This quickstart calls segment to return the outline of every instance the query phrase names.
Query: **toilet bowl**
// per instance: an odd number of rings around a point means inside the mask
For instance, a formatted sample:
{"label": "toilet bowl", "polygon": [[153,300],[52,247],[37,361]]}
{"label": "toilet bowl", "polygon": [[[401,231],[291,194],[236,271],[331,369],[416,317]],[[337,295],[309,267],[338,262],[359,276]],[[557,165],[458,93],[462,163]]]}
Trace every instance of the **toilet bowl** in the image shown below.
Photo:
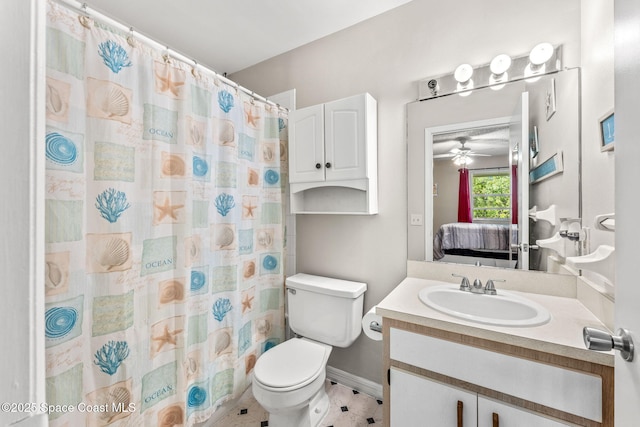
{"label": "toilet bowl", "polygon": [[297,274],[286,279],[288,295],[287,306],[289,324],[292,331],[304,337],[291,339],[270,349],[258,358],[253,372],[252,389],[254,397],[269,413],[269,427],[317,427],[329,410],[329,399],[325,389],[326,365],[333,346],[346,347],[350,346],[360,334],[363,309],[363,295],[367,284],[304,274]]}
{"label": "toilet bowl", "polygon": [[271,349],[260,358],[254,369],[252,388],[255,399],[270,413],[269,426],[282,427],[316,426],[328,412],[329,406],[329,400],[325,390],[326,368],[327,361],[332,349],[330,346],[302,338],[293,338]]}

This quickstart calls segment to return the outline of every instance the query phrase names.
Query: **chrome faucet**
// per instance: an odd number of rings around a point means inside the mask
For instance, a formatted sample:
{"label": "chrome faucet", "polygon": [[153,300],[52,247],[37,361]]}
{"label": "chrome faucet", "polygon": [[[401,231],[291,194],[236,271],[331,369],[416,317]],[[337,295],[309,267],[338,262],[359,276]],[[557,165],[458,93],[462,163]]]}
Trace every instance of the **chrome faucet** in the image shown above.
{"label": "chrome faucet", "polygon": [[453,277],[457,277],[463,279],[461,280],[460,289],[462,291],[469,291],[471,287],[468,278],[465,276],[456,274],[452,274]]}
{"label": "chrome faucet", "polygon": [[489,279],[484,287],[480,279],[475,279],[472,286],[466,276],[456,274],[452,274],[453,277],[457,277],[462,278],[459,290],[469,292],[477,294],[496,295],[497,293],[494,282],[505,282],[505,280],[497,279]]}
{"label": "chrome faucet", "polygon": [[469,290],[473,293],[484,293],[484,291],[481,280],[476,278],[473,283],[473,285],[471,289]]}
{"label": "chrome faucet", "polygon": [[486,284],[485,287],[484,293],[488,295],[496,295],[497,291],[495,287],[494,282],[504,282],[507,280],[501,279],[489,279]]}

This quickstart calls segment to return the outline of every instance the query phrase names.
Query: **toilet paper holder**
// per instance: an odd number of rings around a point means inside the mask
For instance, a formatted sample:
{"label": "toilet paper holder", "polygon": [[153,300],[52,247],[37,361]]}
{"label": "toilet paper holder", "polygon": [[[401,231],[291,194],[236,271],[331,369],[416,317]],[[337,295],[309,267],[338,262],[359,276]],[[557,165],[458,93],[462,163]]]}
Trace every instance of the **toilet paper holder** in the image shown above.
{"label": "toilet paper holder", "polygon": [[382,332],[382,327],[379,322],[375,321],[371,321],[369,327],[370,329],[376,332]]}

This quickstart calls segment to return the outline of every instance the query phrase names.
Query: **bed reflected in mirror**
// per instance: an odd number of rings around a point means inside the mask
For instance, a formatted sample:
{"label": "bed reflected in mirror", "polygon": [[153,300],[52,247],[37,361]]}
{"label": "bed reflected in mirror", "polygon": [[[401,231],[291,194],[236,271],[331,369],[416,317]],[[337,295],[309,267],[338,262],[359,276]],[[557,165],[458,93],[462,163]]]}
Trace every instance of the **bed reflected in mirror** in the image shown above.
{"label": "bed reflected in mirror", "polygon": [[433,194],[433,260],[437,261],[516,268],[518,251],[511,251],[511,244],[517,244],[517,212],[512,211],[512,199],[518,195],[513,193],[512,177],[509,153],[509,124],[491,121],[484,126],[480,123],[475,127],[433,134],[433,185],[441,191]]}

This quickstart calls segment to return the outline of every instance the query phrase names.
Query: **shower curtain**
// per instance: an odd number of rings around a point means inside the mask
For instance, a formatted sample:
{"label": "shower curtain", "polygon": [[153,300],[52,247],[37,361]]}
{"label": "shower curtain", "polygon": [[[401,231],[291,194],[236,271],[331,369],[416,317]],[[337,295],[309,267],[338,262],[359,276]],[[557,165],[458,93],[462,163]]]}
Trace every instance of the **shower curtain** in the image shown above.
{"label": "shower curtain", "polygon": [[208,419],[220,404],[241,394],[250,383],[251,373],[258,356],[284,339],[284,280],[283,185],[286,161],[287,118],[277,107],[261,102],[134,39],[127,34],[80,15],[52,1],[47,7],[46,154],[46,388],[51,426],[105,425],[158,426],[190,425]]}

